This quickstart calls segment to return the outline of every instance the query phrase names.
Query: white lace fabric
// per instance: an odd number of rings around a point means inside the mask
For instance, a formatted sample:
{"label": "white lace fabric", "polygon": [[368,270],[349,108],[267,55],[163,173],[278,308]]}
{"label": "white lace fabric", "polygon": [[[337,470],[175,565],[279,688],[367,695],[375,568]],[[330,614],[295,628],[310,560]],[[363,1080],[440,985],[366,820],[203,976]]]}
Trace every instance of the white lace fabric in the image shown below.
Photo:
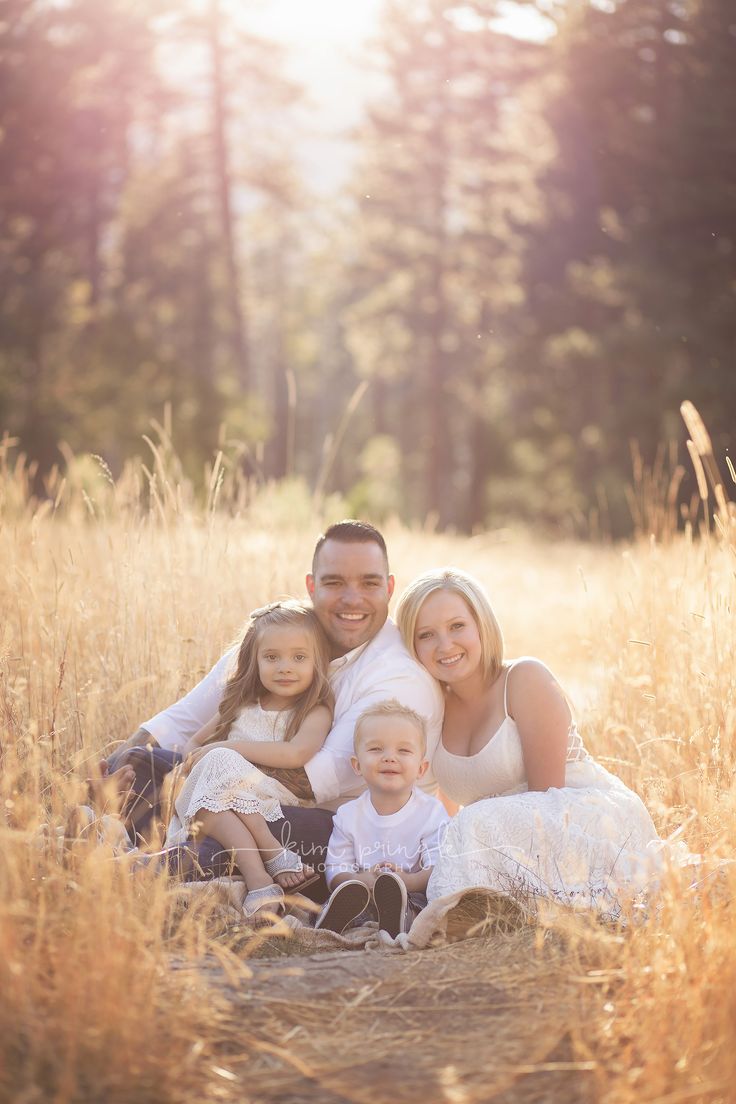
{"label": "white lace fabric", "polygon": [[[299,805],[299,800],[282,783],[266,775],[237,751],[226,748],[212,748],[192,769],[175,800],[175,813],[167,829],[166,847],[187,841],[197,813],[203,809],[213,812],[231,810],[243,814],[260,813],[269,823],[282,817],[282,805]],[[244,740],[264,742],[283,742],[291,711],[265,711],[258,703],[242,709],[228,733],[228,740]]]}
{"label": "white lace fabric", "polygon": [[467,888],[483,886],[524,901],[540,897],[557,899],[572,905],[594,909],[611,918],[619,917],[623,902],[652,887],[652,881],[663,866],[663,844],[646,809],[639,797],[588,757],[588,761],[569,764],[564,787],[540,792],[527,790],[476,801],[462,809],[451,822],[439,860],[429,881],[428,899],[436,899]]}

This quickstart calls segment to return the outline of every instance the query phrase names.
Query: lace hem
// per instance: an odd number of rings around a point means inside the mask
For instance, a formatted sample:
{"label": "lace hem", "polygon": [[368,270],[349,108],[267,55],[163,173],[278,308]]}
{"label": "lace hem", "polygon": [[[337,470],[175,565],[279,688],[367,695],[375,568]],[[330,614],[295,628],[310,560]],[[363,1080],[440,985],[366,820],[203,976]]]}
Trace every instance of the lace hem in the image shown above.
{"label": "lace hem", "polygon": [[264,817],[267,822],[273,822],[283,818],[283,811],[278,801],[265,801],[256,797],[233,797],[218,800],[214,797],[202,799],[196,812],[191,815],[187,814],[182,819],[183,827],[188,831],[196,820],[198,812],[204,809],[209,812],[216,813],[227,811],[231,811],[245,815],[257,813]]}
{"label": "lace hem", "polygon": [[[428,894],[430,900],[442,898],[454,892],[463,891],[471,892],[475,888],[490,889],[514,901],[530,915],[536,916],[541,905],[552,902],[576,910],[595,913],[604,921],[621,922],[625,906],[639,908],[646,899],[645,891],[631,886],[612,885],[610,880],[604,876],[584,882],[552,885],[534,871],[517,862],[516,873],[498,868],[491,877],[487,865],[471,862],[466,869],[464,878],[436,879]],[[513,865],[508,856],[501,855],[501,860]]]}

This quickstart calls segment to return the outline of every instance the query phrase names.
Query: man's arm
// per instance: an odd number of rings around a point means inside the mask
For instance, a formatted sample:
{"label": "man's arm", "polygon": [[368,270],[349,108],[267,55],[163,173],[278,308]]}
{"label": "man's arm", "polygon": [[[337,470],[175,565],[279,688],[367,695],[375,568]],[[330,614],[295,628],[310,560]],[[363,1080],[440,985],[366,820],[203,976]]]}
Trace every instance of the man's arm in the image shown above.
{"label": "man's arm", "polygon": [[214,734],[220,719],[219,710],[192,736],[188,740],[183,750],[185,756],[190,753],[203,746]]}
{"label": "man's arm", "polygon": [[[203,678],[182,698],[150,719],[144,722],[133,738],[138,742],[132,746],[150,743],[169,750],[182,750],[189,739],[193,736],[217,713],[236,649],[235,647],[226,652]],[[139,738],[141,733],[145,733],[144,739]]]}
{"label": "man's arm", "polygon": [[140,727],[136,732],[118,746],[114,751],[114,755],[118,756],[133,748],[144,746],[148,746],[159,747],[158,743],[151,733],[147,731],[144,727]]}

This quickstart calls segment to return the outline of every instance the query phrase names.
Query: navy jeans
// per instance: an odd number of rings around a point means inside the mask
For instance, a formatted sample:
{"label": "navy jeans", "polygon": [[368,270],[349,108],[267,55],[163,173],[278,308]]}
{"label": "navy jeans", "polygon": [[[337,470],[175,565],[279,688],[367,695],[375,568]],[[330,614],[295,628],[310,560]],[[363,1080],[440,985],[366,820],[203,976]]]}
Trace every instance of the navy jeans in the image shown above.
{"label": "navy jeans", "polygon": [[[143,843],[150,834],[160,809],[160,791],[164,778],[183,759],[179,753],[155,747],[136,747],[109,759],[111,771],[124,762],[134,765],[136,777],[133,789],[136,796],[129,808],[130,834],[136,836],[136,842]],[[297,852],[305,863],[313,867],[320,875],[320,879],[304,889],[304,895],[317,903],[325,902],[328,895],[324,874],[324,864],[334,813],[322,809],[286,806],[283,819],[269,823],[269,828],[284,846]],[[206,837],[169,850],[167,860],[171,872],[188,880],[222,876],[231,872],[233,867],[232,857],[213,838]]]}

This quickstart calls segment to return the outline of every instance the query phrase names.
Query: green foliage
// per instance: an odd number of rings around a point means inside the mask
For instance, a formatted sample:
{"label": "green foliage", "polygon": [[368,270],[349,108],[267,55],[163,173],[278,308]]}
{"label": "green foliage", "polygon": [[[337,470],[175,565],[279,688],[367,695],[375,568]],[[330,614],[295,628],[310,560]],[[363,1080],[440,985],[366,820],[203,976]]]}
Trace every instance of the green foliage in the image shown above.
{"label": "green foliage", "polygon": [[[551,19],[548,40],[522,41],[500,31],[501,0],[388,2],[371,51],[384,80],[355,133],[356,172],[334,205],[311,199],[299,181],[291,145],[306,116],[276,47],[250,33],[248,6],[189,0],[0,0],[0,425],[21,442],[24,480],[52,501],[64,472],[79,501],[105,498],[82,454],[99,455],[128,487],[146,487],[151,422],[171,410],[178,485],[206,499],[213,465],[228,471],[228,508],[251,503],[256,492],[278,512],[335,490],[354,512],[473,529],[518,520],[581,532],[594,523],[617,536],[631,526],[630,441],[641,441],[643,465],[653,465],[659,442],[682,434],[678,412],[682,399],[692,398],[712,430],[716,458],[728,448],[736,407],[736,26],[730,0],[622,0],[534,5]],[[696,487],[688,474],[677,491],[686,504]]]}

